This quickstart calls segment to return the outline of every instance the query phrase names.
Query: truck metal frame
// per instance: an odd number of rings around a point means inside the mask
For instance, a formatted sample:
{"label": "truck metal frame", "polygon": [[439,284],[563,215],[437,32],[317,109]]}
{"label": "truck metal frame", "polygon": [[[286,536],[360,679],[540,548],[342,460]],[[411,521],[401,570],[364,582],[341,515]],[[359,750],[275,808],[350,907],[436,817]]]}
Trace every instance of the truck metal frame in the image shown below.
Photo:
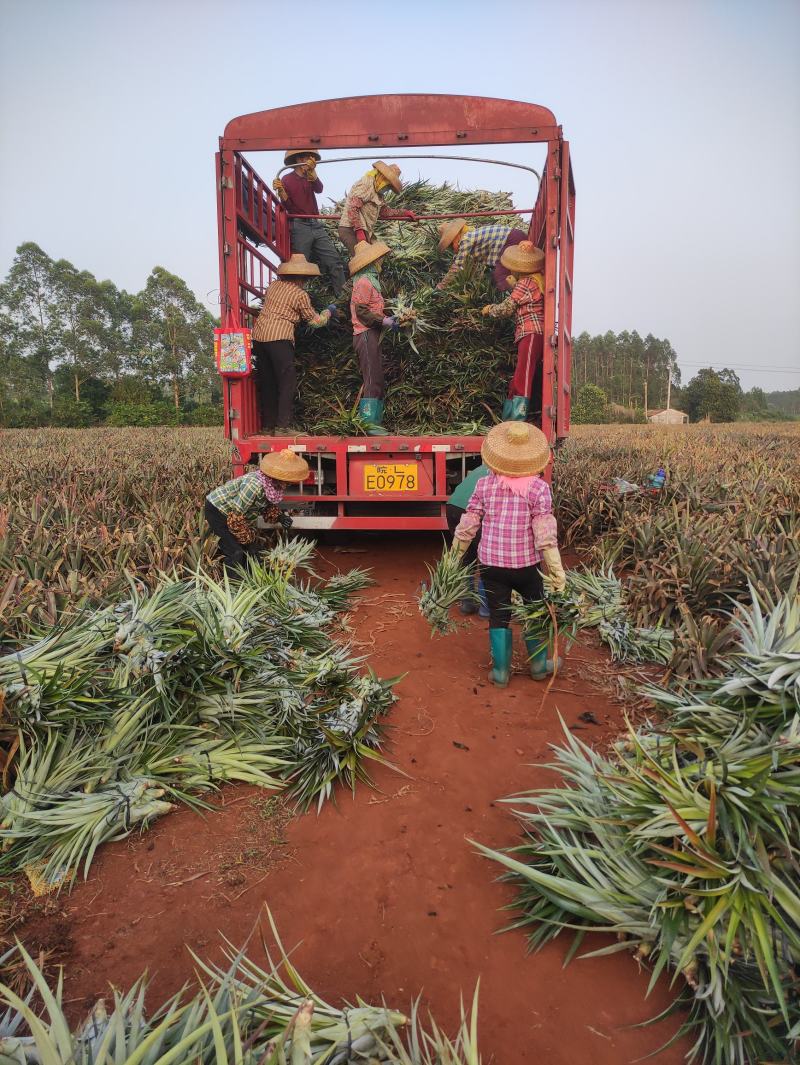
{"label": "truck metal frame", "polygon": [[[259,176],[243,152],[296,150],[371,149],[376,155],[404,149],[513,143],[545,143],[548,150],[529,229],[531,239],[545,250],[544,358],[542,376],[542,428],[553,445],[568,434],[570,414],[571,329],[575,204],[575,191],[568,145],[551,111],[535,104],[483,97],[428,94],[393,94],[344,98],[296,105],[242,115],[227,124],[216,157],[221,316],[235,326],[251,324],[259,309],[253,305],[273,277],[277,263],[290,255],[289,216],[268,182]],[[299,512],[294,521],[295,528],[346,529],[446,529],[445,503],[453,484],[479,460],[481,436],[432,436],[338,437],[303,435],[289,440],[260,433],[255,384],[251,377],[224,381],[225,434],[233,445],[235,474],[241,474],[265,452],[287,448],[304,453],[312,469],[309,481],[284,501]],[[373,487],[381,479],[364,468],[398,463],[415,469],[413,499],[410,492],[390,492]]]}

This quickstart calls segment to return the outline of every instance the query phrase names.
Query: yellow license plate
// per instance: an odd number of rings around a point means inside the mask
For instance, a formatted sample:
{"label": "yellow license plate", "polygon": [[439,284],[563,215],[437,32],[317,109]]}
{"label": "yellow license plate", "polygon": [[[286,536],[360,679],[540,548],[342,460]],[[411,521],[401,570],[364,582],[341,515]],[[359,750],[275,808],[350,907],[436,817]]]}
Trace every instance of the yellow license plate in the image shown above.
{"label": "yellow license plate", "polygon": [[396,464],[364,465],[364,491],[404,492],[411,491],[417,491],[419,487],[419,472],[416,464]]}

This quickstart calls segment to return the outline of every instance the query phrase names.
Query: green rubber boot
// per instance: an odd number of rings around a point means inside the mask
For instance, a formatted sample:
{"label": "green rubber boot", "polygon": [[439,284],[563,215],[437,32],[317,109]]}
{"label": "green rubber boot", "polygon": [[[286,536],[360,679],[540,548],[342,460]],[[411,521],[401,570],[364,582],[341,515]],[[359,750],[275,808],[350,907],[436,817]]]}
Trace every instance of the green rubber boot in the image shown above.
{"label": "green rubber boot", "polygon": [[510,401],[510,412],[508,416],[508,420],[517,421],[526,421],[528,416],[530,402],[528,398],[520,396],[513,396]]}
{"label": "green rubber boot", "polygon": [[489,628],[490,647],[493,667],[487,678],[498,687],[506,687],[509,683],[511,667],[512,651],[512,632],[510,628]]}
{"label": "green rubber boot", "polygon": [[543,680],[552,675],[556,669],[561,670],[562,660],[559,656],[556,664],[548,655],[551,649],[538,638],[533,636],[525,636],[525,642],[529,657],[530,675],[535,680]]}
{"label": "green rubber boot", "polygon": [[508,398],[504,401],[501,416],[501,421],[504,422],[512,419],[512,400]]}
{"label": "green rubber boot", "polygon": [[383,435],[388,435],[388,431],[383,427],[382,423],[384,408],[384,401],[374,398],[368,398],[359,400],[358,411],[360,417],[371,424],[371,428],[367,429],[367,434],[372,436]]}

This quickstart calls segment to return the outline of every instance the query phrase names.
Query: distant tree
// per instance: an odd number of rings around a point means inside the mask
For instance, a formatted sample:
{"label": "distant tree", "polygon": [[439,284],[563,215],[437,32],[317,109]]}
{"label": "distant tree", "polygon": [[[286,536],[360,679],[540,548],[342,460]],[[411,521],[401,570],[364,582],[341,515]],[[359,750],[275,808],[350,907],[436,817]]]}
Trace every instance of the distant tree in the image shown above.
{"label": "distant tree", "polygon": [[23,405],[32,392],[49,395],[49,404],[52,408],[52,384],[50,376],[50,360],[58,342],[58,319],[54,312],[54,262],[36,243],[28,242],[20,245],[4,282],[0,287],[0,333],[3,337],[5,349],[4,378],[6,382],[6,399],[14,398]]}
{"label": "distant tree", "polygon": [[693,422],[708,416],[715,422],[727,422],[736,420],[742,403],[742,392],[738,377],[733,370],[725,369],[717,372],[710,367],[699,371],[686,387],[684,394],[687,412]]}
{"label": "distant tree", "polygon": [[187,377],[214,373],[212,349],[214,320],[181,279],[157,265],[152,271],[143,290],[135,300],[133,342],[137,352],[138,372],[146,378],[169,386],[175,411],[179,411]]}
{"label": "distant tree", "polygon": [[600,388],[592,384],[587,384],[580,389],[576,402],[572,408],[571,415],[572,421],[579,424],[598,424],[608,422],[608,399],[606,393]]}

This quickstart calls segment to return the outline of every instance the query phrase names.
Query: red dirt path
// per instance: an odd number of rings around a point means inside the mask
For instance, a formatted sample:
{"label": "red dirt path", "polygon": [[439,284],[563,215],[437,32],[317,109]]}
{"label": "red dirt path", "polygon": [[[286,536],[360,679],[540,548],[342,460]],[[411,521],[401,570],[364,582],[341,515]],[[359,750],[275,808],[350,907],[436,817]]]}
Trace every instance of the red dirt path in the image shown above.
{"label": "red dirt path", "polygon": [[[622,712],[597,680],[600,673],[614,674],[601,652],[576,646],[541,710],[543,687],[518,674],[504,692],[488,684],[487,622],[471,618],[465,633],[433,641],[412,600],[425,567],[440,549],[436,536],[359,541],[369,554],[345,554],[323,547],[320,571],[372,564],[377,587],[367,590],[352,622],[360,640],[375,639],[369,662],[381,677],[409,672],[399,686],[388,755],[409,777],[378,767],[373,774],[378,791],[361,785],[354,799],[340,791],[337,805],[291,820],[278,861],[247,863],[247,855],[270,850],[275,841],[258,837],[275,829],[252,812],[253,789],[227,788],[219,800],[226,808],[202,816],[184,808],[159,822],[144,837],[103,847],[88,880],[57,901],[58,913],[35,918],[15,930],[25,942],[59,941],[66,968],[66,998],[79,1013],[112,983],[125,988],[147,967],[152,977],[150,1003],[176,991],[193,973],[187,946],[205,957],[216,957],[220,931],[237,945],[245,941],[266,902],[271,908],[283,940],[299,970],[318,993],[332,1002],[360,997],[405,1010],[419,991],[441,1025],[453,1030],[461,994],[468,1002],[480,977],[480,1041],[485,1061],[501,1065],[625,1065],[665,1043],[676,1026],[672,1020],[641,1031],[625,1027],[661,1012],[671,998],[663,980],[646,1002],[647,977],[627,953],[562,965],[567,937],[529,956],[522,931],[494,934],[508,922],[501,908],[515,899],[512,886],[495,882],[500,867],[476,855],[465,836],[500,849],[518,841],[516,822],[497,798],[543,785],[552,775],[530,764],[548,760],[548,744],[559,740],[558,710],[581,738],[600,746],[622,725]],[[687,1044],[678,1044],[656,1059],[663,1065],[682,1063]],[[221,874],[219,862],[245,851],[245,862]],[[577,715],[590,709],[601,725],[583,725]]]}

